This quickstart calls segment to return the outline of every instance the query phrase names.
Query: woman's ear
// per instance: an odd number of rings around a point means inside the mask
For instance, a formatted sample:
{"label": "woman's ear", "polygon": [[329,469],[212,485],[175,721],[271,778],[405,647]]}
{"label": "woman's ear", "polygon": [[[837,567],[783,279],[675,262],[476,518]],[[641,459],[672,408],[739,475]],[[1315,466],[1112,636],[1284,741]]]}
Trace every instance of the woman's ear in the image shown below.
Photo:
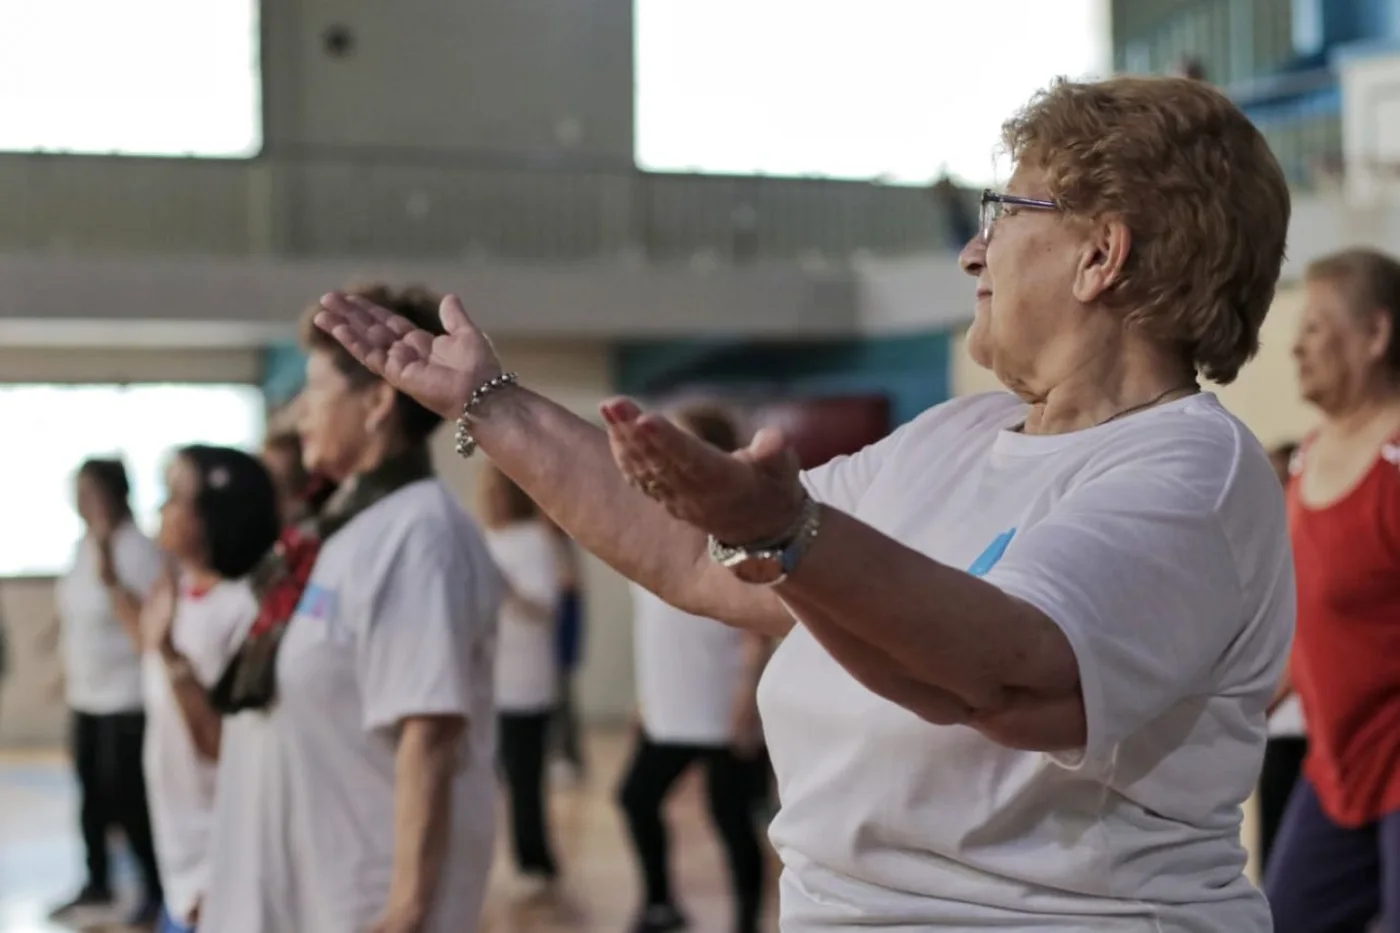
{"label": "woman's ear", "polygon": [[1107,218],[1094,224],[1081,252],[1073,288],[1076,299],[1085,304],[1092,303],[1106,294],[1121,277],[1130,252],[1132,238],[1130,229],[1118,218]]}
{"label": "woman's ear", "polygon": [[396,404],[397,391],[388,383],[381,380],[371,387],[366,393],[368,401],[365,424],[367,432],[373,435],[380,434],[389,429],[393,421]]}
{"label": "woman's ear", "polygon": [[1382,308],[1374,311],[1371,316],[1371,323],[1368,344],[1368,353],[1373,360],[1384,360],[1390,352],[1391,343],[1398,338],[1394,328],[1392,315]]}

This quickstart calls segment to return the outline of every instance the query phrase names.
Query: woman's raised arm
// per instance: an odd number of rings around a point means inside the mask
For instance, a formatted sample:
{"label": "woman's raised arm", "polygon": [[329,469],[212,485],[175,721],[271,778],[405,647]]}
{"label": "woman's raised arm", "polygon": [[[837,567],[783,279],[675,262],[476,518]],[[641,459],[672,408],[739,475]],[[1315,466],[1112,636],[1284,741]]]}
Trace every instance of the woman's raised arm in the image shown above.
{"label": "woman's raised arm", "polygon": [[[616,466],[607,433],[559,405],[523,387],[508,386],[486,394],[468,415],[472,435],[483,451],[580,544],[626,576],[687,611],[767,634],[783,634],[792,626],[792,618],[772,592],[743,585],[708,560],[705,533],[671,516],[665,509],[628,484]],[[503,373],[502,366],[488,338],[471,321],[456,296],[445,297],[440,311],[447,333],[437,338],[363,299],[334,292],[324,297],[317,323],[377,375],[451,422],[457,419],[475,391]]]}

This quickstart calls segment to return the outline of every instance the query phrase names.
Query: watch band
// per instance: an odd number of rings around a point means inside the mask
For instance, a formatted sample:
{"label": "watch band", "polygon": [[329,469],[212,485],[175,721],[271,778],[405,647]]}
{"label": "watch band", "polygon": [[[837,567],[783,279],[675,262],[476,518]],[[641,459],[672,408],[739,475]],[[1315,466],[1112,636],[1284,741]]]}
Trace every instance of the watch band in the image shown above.
{"label": "watch band", "polygon": [[782,582],[795,571],[820,531],[821,519],[821,504],[806,496],[797,521],[786,539],[767,544],[740,546],[727,545],[710,535],[708,545],[709,555],[713,561],[729,570],[745,582],[761,585],[774,586]]}

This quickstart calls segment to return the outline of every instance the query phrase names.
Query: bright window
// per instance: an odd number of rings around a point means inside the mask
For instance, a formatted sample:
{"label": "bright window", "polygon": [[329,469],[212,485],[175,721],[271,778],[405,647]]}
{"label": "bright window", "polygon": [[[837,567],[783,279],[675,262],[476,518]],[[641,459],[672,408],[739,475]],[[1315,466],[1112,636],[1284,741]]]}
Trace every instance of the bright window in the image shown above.
{"label": "bright window", "polygon": [[159,384],[113,385],[0,384],[0,436],[11,439],[0,483],[0,576],[61,574],[67,570],[83,531],[74,506],[74,474],[81,462],[90,457],[121,457],[127,468],[136,520],[143,530],[154,534],[165,490],[164,473],[173,449],[192,443],[209,443],[254,450],[261,443],[264,427],[264,402],[256,386]]}
{"label": "bright window", "polygon": [[160,156],[251,157],[262,147],[258,0],[0,0],[0,32],[5,48],[0,57],[0,150]]}
{"label": "bright window", "polygon": [[999,170],[993,163],[1001,123],[1055,76],[1083,77],[1108,71],[1110,44],[1107,0],[991,0],[963,4],[940,0],[635,0],[635,155],[638,166],[647,171],[830,177],[923,183],[945,169],[968,184],[992,183]]}

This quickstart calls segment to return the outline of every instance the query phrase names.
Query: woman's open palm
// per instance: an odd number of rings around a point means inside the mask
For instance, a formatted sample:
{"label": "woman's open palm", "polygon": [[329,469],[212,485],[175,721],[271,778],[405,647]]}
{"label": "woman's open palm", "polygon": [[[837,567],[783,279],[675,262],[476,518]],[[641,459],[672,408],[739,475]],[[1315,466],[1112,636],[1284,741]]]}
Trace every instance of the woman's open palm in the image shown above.
{"label": "woman's open palm", "polygon": [[487,336],[473,323],[455,294],[443,298],[439,314],[446,333],[436,336],[415,326],[412,322],[360,297],[337,292],[324,295],[314,323],[332,336],[371,371],[447,420],[455,419],[474,390],[502,373],[500,362]]}

